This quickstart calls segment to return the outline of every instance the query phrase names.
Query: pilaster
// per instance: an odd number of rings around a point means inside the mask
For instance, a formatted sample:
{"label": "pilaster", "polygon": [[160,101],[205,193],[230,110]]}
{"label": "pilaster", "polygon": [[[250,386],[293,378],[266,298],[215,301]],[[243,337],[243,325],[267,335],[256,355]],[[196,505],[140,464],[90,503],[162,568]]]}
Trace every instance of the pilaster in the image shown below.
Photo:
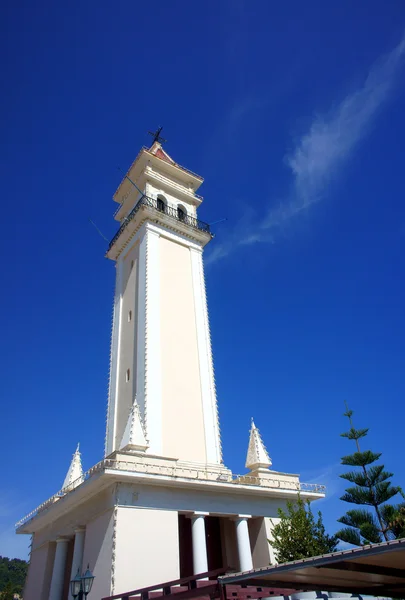
{"label": "pilaster", "polygon": [[190,248],[194,294],[197,338],[200,369],[201,389],[205,432],[207,463],[218,464],[222,462],[222,455],[220,437],[218,412],[215,385],[210,334],[202,255],[202,249]]}
{"label": "pilaster", "polygon": [[107,413],[107,421],[105,447],[105,455],[107,456],[116,449],[116,438],[118,387],[118,380],[120,357],[119,346],[120,348],[120,338],[122,322],[122,297],[123,275],[123,257],[116,262],[116,281],[114,302],[113,315],[113,325],[111,342],[110,361],[110,372],[109,393]]}
{"label": "pilaster", "polygon": [[139,295],[138,332],[138,368],[140,389],[138,405],[143,413],[144,421],[149,447],[149,452],[160,455],[162,451],[162,397],[160,331],[160,258],[159,233],[154,230],[146,222],[142,241],[140,246]]}
{"label": "pilaster", "polygon": [[[83,559],[85,536],[85,527],[80,527],[75,530],[75,534],[73,555],[71,571],[70,581],[75,577],[78,572],[82,575],[83,563]],[[73,599],[73,597],[69,592],[69,598]]]}

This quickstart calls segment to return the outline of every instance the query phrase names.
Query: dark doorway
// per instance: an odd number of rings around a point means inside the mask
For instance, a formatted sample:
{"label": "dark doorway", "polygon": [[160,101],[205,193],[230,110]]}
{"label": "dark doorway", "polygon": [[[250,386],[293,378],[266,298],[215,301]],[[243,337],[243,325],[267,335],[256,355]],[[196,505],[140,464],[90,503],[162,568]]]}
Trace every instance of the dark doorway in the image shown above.
{"label": "dark doorway", "polygon": [[179,515],[179,546],[180,550],[179,554],[180,558],[180,578],[192,576],[193,574],[192,540],[191,533],[191,519],[186,517],[185,515]]}
{"label": "dark doorway", "polygon": [[67,600],[70,596],[70,588],[71,572],[73,559],[74,543],[74,538],[69,540],[66,559],[64,579],[63,592],[62,596],[63,600]]}
{"label": "dark doorway", "polygon": [[208,564],[208,571],[218,569],[223,568],[223,560],[221,540],[220,521],[220,517],[210,516],[205,517]]}

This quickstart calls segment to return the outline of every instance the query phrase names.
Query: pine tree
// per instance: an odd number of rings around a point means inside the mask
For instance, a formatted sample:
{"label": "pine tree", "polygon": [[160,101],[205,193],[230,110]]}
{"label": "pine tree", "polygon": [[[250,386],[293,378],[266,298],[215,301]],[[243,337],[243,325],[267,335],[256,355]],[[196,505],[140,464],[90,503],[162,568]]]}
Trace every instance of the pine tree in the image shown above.
{"label": "pine tree", "polygon": [[310,557],[332,552],[336,550],[337,540],[335,536],[329,536],[325,531],[320,511],[316,520],[311,509],[309,501],[305,502],[299,497],[296,503],[287,502],[287,514],[280,508],[278,512],[281,521],[275,525],[272,531],[272,540],[269,540],[275,551],[277,556],[277,561],[281,563]]}
{"label": "pine tree", "polygon": [[403,494],[400,487],[393,486],[389,480],[394,474],[384,471],[384,465],[375,465],[382,453],[374,453],[369,450],[361,451],[359,440],[367,435],[369,429],[355,429],[352,420],[353,412],[347,406],[344,415],[349,419],[350,430],[340,435],[350,440],[355,440],[356,450],[353,454],[342,457],[340,464],[359,468],[359,470],[347,472],[339,476],[355,485],[347,488],[345,494],[341,497],[343,501],[360,506],[368,506],[373,508],[372,512],[366,508],[359,508],[350,510],[337,521],[347,526],[337,532],[337,536],[340,540],[358,546],[395,539],[405,535],[405,503],[397,505],[387,504],[389,500],[399,493]]}

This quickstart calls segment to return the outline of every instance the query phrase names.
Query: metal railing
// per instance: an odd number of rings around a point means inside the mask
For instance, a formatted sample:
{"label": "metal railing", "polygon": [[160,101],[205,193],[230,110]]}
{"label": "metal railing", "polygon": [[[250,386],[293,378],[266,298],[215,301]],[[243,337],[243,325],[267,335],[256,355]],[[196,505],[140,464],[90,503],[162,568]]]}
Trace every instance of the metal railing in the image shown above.
{"label": "metal railing", "polygon": [[115,595],[102,598],[102,600],[130,600],[130,597],[136,597],[140,600],[149,600],[149,598],[157,598],[174,594],[181,594],[181,598],[195,597],[197,588],[201,590],[201,597],[209,596],[213,598],[219,597],[219,592],[218,577],[226,574],[227,568],[221,568],[198,574],[163,583],[156,584],[152,586],[137,589],[120,594]]}
{"label": "metal railing", "polygon": [[326,489],[325,485],[310,483],[302,483],[297,480],[273,477],[259,478],[248,474],[244,475],[228,474],[201,468],[197,468],[177,466],[169,466],[142,461],[125,461],[109,459],[104,459],[95,465],[80,478],[58,492],[27,515],[16,524],[18,528],[63,497],[71,493],[80,485],[94,474],[107,469],[134,472],[144,475],[158,475],[178,479],[196,480],[209,482],[220,486],[225,484],[257,486],[262,488],[301,492],[310,492],[324,495]]}
{"label": "metal railing", "polygon": [[181,209],[167,205],[162,200],[154,199],[144,195],[140,199],[135,206],[123,221],[120,227],[108,246],[108,251],[109,251],[126,228],[128,224],[135,216],[142,207],[147,207],[155,210],[161,214],[168,216],[168,217],[200,231],[208,233],[211,235],[210,226],[209,224],[187,214]]}

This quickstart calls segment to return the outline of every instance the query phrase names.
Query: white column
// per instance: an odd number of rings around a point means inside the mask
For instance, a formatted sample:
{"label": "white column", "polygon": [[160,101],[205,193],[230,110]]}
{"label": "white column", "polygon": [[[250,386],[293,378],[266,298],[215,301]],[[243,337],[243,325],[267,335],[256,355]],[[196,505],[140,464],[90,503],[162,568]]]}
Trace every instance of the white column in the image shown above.
{"label": "white column", "polygon": [[236,534],[240,568],[241,571],[247,571],[253,569],[253,565],[252,558],[247,520],[251,516],[244,515],[240,515],[235,519],[236,527]]}
{"label": "white column", "polygon": [[78,571],[80,572],[80,575],[82,575],[82,568],[84,547],[85,537],[85,528],[77,528],[75,531],[74,549],[73,554],[71,573],[70,581],[76,576]]}
{"label": "white column", "polygon": [[62,596],[64,583],[67,551],[69,540],[65,538],[58,538],[56,541],[56,548],[49,596],[49,600],[62,600]]}
{"label": "white column", "polygon": [[205,517],[207,513],[196,513],[191,516],[192,524],[192,537],[193,559],[193,571],[195,575],[201,573],[208,571],[207,548],[206,545],[205,522]]}

